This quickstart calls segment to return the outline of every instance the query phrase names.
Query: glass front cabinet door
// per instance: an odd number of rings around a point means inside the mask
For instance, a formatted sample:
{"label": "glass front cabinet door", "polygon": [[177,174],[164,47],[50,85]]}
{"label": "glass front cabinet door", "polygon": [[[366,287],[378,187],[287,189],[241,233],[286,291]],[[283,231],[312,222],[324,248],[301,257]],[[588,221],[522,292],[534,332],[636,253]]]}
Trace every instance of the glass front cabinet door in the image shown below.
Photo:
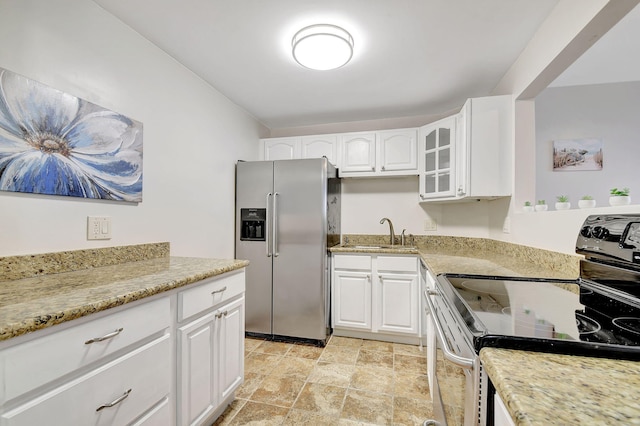
{"label": "glass front cabinet door", "polygon": [[456,115],[427,125],[420,128],[419,135],[420,144],[419,148],[420,160],[420,177],[419,188],[421,201],[432,199],[455,197],[456,174],[455,149]]}

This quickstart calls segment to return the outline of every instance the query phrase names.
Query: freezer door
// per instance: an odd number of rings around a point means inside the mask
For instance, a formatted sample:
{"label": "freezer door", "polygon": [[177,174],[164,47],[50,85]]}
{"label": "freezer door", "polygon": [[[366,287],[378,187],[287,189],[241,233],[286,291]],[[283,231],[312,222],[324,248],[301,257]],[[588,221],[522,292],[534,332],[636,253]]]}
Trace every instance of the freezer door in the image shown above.
{"label": "freezer door", "polygon": [[242,223],[240,210],[248,208],[255,209],[264,208],[267,212],[267,226],[265,232],[269,230],[268,223],[271,219],[271,203],[273,183],[273,162],[267,161],[260,162],[238,162],[236,168],[236,258],[251,261],[246,269],[246,308],[245,313],[246,331],[263,334],[271,334],[272,298],[272,258],[269,253],[272,235],[266,234],[266,241],[240,241]]}
{"label": "freezer door", "polygon": [[327,221],[327,159],[311,159],[307,160],[274,161],[274,214],[273,301],[273,334],[277,335],[319,340],[326,340],[328,325],[328,311],[326,305],[328,294],[328,283],[326,278],[327,250],[326,243]]}

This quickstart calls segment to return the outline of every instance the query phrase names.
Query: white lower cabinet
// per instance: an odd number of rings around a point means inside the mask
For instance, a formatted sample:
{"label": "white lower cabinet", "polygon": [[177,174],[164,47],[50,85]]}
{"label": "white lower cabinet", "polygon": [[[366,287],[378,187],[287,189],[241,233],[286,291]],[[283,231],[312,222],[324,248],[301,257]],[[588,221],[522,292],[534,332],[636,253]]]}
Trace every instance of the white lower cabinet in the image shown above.
{"label": "white lower cabinet", "polygon": [[333,309],[333,328],[343,327],[357,329],[368,330],[372,330],[371,313],[371,272],[356,272],[336,270],[333,275],[333,301],[332,305]]}
{"label": "white lower cabinet", "polygon": [[515,423],[512,419],[503,401],[497,393],[494,396],[494,426],[515,426]]}
{"label": "white lower cabinet", "polygon": [[164,398],[149,411],[135,421],[129,424],[131,426],[174,426],[174,420],[171,399],[168,396]]}
{"label": "white lower cabinet", "polygon": [[378,273],[379,299],[376,329],[383,332],[400,333],[414,335],[418,335],[418,313],[419,309],[418,280],[416,274],[408,275],[382,273]]}
{"label": "white lower cabinet", "polygon": [[418,260],[415,255],[349,254],[335,254],[332,264],[332,313],[334,334],[338,335],[367,337],[367,333],[375,333],[376,339],[386,335],[386,340],[395,340],[402,341],[402,337],[415,337],[417,342],[420,336],[420,305],[418,279]]}
{"label": "white lower cabinet", "polygon": [[[51,425],[108,425],[135,422],[172,394],[173,346],[170,303],[168,296],[148,302],[135,303],[128,307],[117,308],[113,314],[102,313],[92,320],[91,316],[78,320],[78,325],[57,326],[25,336],[26,342],[15,344],[10,340],[4,342],[0,354],[3,389],[0,400],[0,424],[4,426],[44,424]],[[139,321],[145,317],[149,321]]]}
{"label": "white lower cabinet", "polygon": [[210,417],[243,381],[244,331],[244,295],[233,301],[203,315],[179,328],[178,363],[180,368],[178,374],[179,424],[184,425],[201,424]]}
{"label": "white lower cabinet", "polygon": [[65,425],[141,425],[165,426],[195,424],[210,424],[233,398],[234,392],[243,381],[244,367],[244,269],[207,279],[189,286],[28,334],[0,342],[0,426]]}
{"label": "white lower cabinet", "polygon": [[134,420],[148,408],[153,406],[170,392],[171,378],[167,372],[171,371],[171,346],[170,335],[166,334],[159,338],[76,379],[66,383],[3,414],[3,424],[10,425],[107,425],[126,424]]}

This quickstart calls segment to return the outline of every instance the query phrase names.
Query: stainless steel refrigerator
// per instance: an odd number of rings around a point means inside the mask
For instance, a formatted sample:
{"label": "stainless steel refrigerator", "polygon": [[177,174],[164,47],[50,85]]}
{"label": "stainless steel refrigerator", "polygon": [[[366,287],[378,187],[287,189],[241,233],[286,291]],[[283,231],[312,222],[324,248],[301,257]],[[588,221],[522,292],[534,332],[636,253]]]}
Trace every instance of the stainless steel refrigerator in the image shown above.
{"label": "stainless steel refrigerator", "polygon": [[246,273],[246,331],[248,335],[265,336],[276,339],[306,340],[321,345],[325,344],[330,332],[330,272],[328,247],[340,241],[340,182],[335,168],[325,159],[316,159],[238,162],[236,169],[236,258],[250,260]]}

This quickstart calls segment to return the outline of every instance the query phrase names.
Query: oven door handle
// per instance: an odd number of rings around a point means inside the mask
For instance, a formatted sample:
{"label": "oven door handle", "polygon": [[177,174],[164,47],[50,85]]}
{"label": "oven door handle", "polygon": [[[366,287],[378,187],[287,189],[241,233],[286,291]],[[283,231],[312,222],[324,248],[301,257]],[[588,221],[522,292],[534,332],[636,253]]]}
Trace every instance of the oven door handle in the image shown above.
{"label": "oven door handle", "polygon": [[440,294],[434,290],[425,291],[425,298],[427,302],[429,310],[432,316],[434,325],[439,339],[442,343],[442,347],[444,358],[462,368],[472,370],[474,369],[474,360],[472,359],[461,357],[454,353],[448,345],[448,342],[445,338],[444,333],[437,317],[435,314],[436,310],[429,296],[432,295],[436,296]]}

